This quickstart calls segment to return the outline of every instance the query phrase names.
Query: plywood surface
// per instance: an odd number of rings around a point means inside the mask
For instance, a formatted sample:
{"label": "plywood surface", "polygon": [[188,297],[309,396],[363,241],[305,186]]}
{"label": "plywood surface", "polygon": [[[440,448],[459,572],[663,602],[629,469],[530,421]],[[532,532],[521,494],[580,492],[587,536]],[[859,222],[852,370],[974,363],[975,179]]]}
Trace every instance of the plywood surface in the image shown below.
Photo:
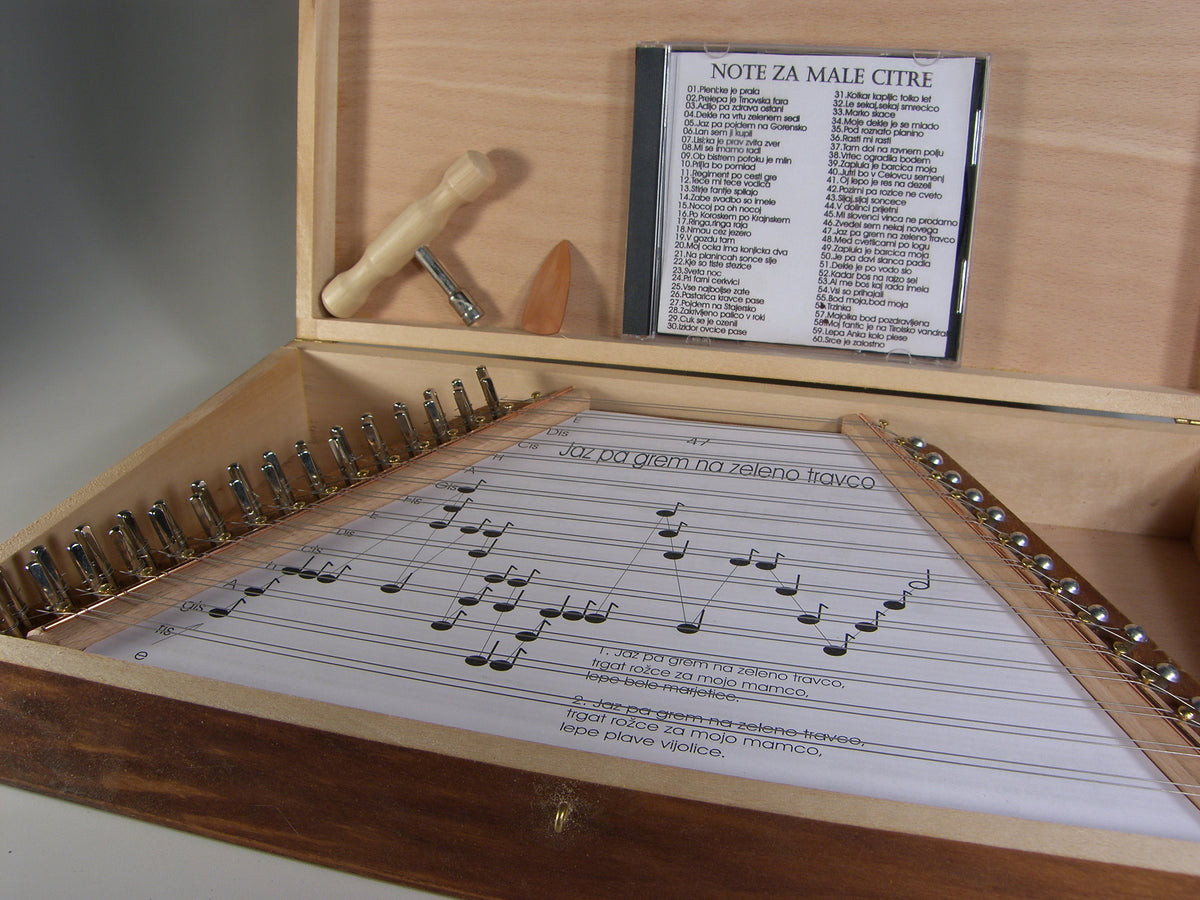
{"label": "plywood surface", "polygon": [[[485,196],[459,212],[433,246],[489,309],[488,327],[507,334],[516,328],[530,280],[543,257],[562,238],[573,242],[575,274],[564,333],[615,340],[619,334],[632,106],[633,48],[638,41],[687,39],[824,45],[950,49],[991,53],[992,69],[964,354],[968,370],[1023,372],[1046,378],[1185,389],[1196,387],[1200,268],[1191,251],[1200,236],[1197,196],[1200,173],[1200,108],[1188,88],[1200,75],[1200,21],[1186,2],[1154,2],[858,3],[850,16],[841,3],[738,2],[722,4],[610,2],[566,5],[536,0],[479,5],[451,2],[341,3],[336,119],[316,123],[337,130],[333,245],[314,269],[327,275],[354,262],[368,239],[410,201],[429,190],[450,160],[467,147],[488,151],[500,174]],[[364,320],[448,328],[448,342],[461,333],[438,290],[413,266],[383,284],[361,316]],[[562,347],[545,338],[519,344],[518,352],[558,354]],[[321,316],[302,291],[301,319]],[[784,376],[798,370],[786,359],[776,367]],[[386,329],[378,332],[383,343],[402,339]],[[602,360],[602,346],[577,350]]]}

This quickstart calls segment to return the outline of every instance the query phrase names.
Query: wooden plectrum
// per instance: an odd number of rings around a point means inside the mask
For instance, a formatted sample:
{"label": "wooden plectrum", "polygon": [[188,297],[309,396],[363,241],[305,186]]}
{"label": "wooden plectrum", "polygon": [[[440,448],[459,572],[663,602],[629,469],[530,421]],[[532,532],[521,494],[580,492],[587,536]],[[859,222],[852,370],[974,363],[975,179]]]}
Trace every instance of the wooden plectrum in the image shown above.
{"label": "wooden plectrum", "polygon": [[534,334],[550,335],[558,332],[562,326],[570,286],[571,268],[570,242],[564,240],[555,246],[546,258],[534,277],[527,299],[521,324],[523,329]]}

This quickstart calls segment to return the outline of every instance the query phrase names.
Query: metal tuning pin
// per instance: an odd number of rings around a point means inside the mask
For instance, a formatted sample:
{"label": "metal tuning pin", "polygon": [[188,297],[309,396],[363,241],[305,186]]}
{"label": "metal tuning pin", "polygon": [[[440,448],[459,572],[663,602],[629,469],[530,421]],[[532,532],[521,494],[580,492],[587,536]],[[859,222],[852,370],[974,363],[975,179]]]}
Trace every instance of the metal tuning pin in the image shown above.
{"label": "metal tuning pin", "polygon": [[305,441],[298,441],[295,445],[296,453],[312,491],[318,497],[329,495],[337,491],[337,487],[329,485]]}
{"label": "metal tuning pin", "polygon": [[431,389],[426,389],[423,394],[423,406],[436,442],[442,444],[449,440],[451,436],[446,419],[436,392]]}
{"label": "metal tuning pin", "polygon": [[89,591],[95,594],[106,595],[115,593],[117,585],[113,568],[88,525],[82,525],[73,530],[77,540],[68,545],[67,549]]}
{"label": "metal tuning pin", "polygon": [[194,557],[195,553],[187,544],[187,540],[165,501],[160,499],[149,509],[147,514],[162,546],[163,551],[169,556],[175,559],[188,559]]}
{"label": "metal tuning pin", "polygon": [[346,485],[349,486],[370,474],[367,470],[360,468],[358,460],[350,445],[344,429],[339,426],[335,426],[330,429],[330,435],[328,442],[336,463]]}
{"label": "metal tuning pin", "polygon": [[25,567],[50,609],[55,612],[66,613],[74,611],[65,582],[62,578],[46,547],[39,545],[31,549],[30,553],[33,558]]}
{"label": "metal tuning pin", "polygon": [[472,431],[481,424],[475,414],[468,397],[463,382],[459,379],[455,379],[451,382],[453,396],[465,431]]}
{"label": "metal tuning pin", "polygon": [[149,545],[132,513],[125,509],[117,514],[117,525],[109,531],[109,535],[117,548],[129,574],[140,577],[152,577],[158,573]]}
{"label": "metal tuning pin", "polygon": [[378,469],[382,471],[388,467],[401,462],[401,457],[391,452],[375,424],[373,414],[363,414],[361,418],[361,427]]}
{"label": "metal tuning pin", "polygon": [[275,453],[268,451],[263,454],[264,463],[261,468],[272,494],[276,506],[283,511],[291,511],[301,508],[302,504],[298,502],[291,488],[281,463]]}
{"label": "metal tuning pin", "polygon": [[23,599],[12,587],[4,572],[0,569],[0,619],[3,623],[4,633],[13,636],[24,636],[32,627],[28,609]]}
{"label": "metal tuning pin", "polygon": [[225,542],[231,538],[231,534],[223,518],[217,509],[209,488],[204,481],[200,480],[191,484],[192,493],[189,498],[189,502],[208,538],[216,542]]}
{"label": "metal tuning pin", "polygon": [[233,462],[227,469],[229,480],[228,484],[237,501],[242,513],[244,521],[249,525],[257,525],[265,523],[267,519],[258,496],[251,486],[245,472],[239,464]]}
{"label": "metal tuning pin", "polygon": [[434,279],[446,293],[451,306],[465,324],[471,326],[483,316],[483,312],[465,292],[453,280],[427,246],[418,246],[415,251],[414,256],[421,265]]}
{"label": "metal tuning pin", "polygon": [[504,415],[507,411],[501,402],[486,367],[480,366],[476,368],[477,378],[484,394],[486,406],[493,421]]}
{"label": "metal tuning pin", "polygon": [[407,450],[412,457],[426,450],[427,446],[420,438],[413,424],[406,404],[402,402],[396,402],[393,406],[393,412],[395,420],[399,428]]}
{"label": "metal tuning pin", "polygon": [[67,545],[67,553],[74,563],[82,579],[85,589],[92,594],[111,594],[112,590],[104,586],[97,569],[80,543],[73,542]]}

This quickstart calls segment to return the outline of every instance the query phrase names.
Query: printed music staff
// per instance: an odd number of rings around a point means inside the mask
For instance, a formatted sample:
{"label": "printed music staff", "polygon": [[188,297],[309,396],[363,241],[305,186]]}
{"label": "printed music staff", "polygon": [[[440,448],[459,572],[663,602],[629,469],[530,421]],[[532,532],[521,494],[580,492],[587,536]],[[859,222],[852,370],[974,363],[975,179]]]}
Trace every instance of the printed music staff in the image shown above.
{"label": "printed music staff", "polygon": [[[768,780],[953,808],[989,810],[976,789],[980,765],[1020,815],[1104,827],[1113,808],[1133,810],[1140,832],[1200,835],[1200,811],[1187,799],[1193,783],[1165,792],[1163,775],[1062,665],[1047,665],[1047,646],[882,475],[814,484],[807,470],[869,472],[873,462],[847,437],[578,411],[523,439],[444,471],[437,462],[458,437],[386,471],[322,494],[309,509],[250,533],[259,563],[248,560],[237,538],[177,569],[195,589],[187,601],[156,601],[160,581],[139,582],[112,616],[99,607],[87,615],[116,626],[131,604],[144,603],[155,613],[94,644],[92,651],[251,685],[516,738],[712,771],[749,770]],[[643,723],[665,714],[694,718],[698,736],[642,742],[633,726],[593,737],[565,725],[564,711],[579,697],[635,710]],[[1052,573],[1032,576],[1072,597],[1072,581]],[[1175,672],[1147,662],[1144,677],[1167,684]],[[428,464],[435,474],[409,484],[405,466]],[[1132,645],[1140,634],[1112,615],[1113,629]],[[989,735],[986,761],[974,752],[980,732]],[[482,440],[487,430],[461,427],[462,440]],[[305,516],[327,516],[332,525],[320,533]],[[1032,554],[1031,573],[1047,572]],[[833,743],[804,734],[840,735]],[[1027,603],[1042,597],[1031,584]]]}

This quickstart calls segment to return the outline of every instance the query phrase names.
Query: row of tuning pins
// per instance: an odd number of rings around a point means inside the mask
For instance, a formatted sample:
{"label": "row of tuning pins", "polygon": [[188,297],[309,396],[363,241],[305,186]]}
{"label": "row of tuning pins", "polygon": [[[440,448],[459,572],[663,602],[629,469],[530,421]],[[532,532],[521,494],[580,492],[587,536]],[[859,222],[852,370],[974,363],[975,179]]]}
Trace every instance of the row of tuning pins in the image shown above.
{"label": "row of tuning pins", "polygon": [[[942,484],[950,497],[956,501],[1013,556],[1021,567],[1037,575],[1051,594],[1105,642],[1114,655],[1124,660],[1141,683],[1168,699],[1178,720],[1200,726],[1200,696],[1188,696],[1178,691],[1184,675],[1176,664],[1154,645],[1141,625],[1129,621],[1116,622],[1114,614],[1105,604],[1085,601],[1083,587],[1077,577],[1056,574],[1056,560],[1048,554],[1029,552],[1030,537],[1020,530],[1005,530],[1004,523],[1011,517],[1002,507],[989,501],[982,489],[965,485],[961,473],[945,467],[945,456],[918,436],[904,438],[893,433],[893,439],[934,481]],[[886,429],[888,423],[880,421],[880,427]]]}
{"label": "row of tuning pins", "polygon": [[[42,602],[30,605],[0,569],[0,631],[19,637],[28,633],[42,616],[74,613],[116,594],[130,583],[153,577],[233,538],[234,530],[226,521],[206,481],[193,481],[188,502],[204,533],[200,540],[189,539],[165,500],[156,501],[146,514],[159,546],[153,547],[132,511],[122,509],[107,534],[122,563],[115,566],[88,524],[77,526],[65,551],[79,577],[79,586],[72,589],[45,545],[34,546],[24,567]],[[475,410],[460,379],[451,382],[457,417],[448,417],[434,389],[425,389],[421,405],[428,425],[428,436],[421,434],[406,403],[395,402],[392,412],[401,443],[391,447],[382,435],[373,414],[362,414],[360,426],[370,456],[356,456],[346,431],[340,426],[331,427],[328,445],[338,473],[327,477],[306,440],[295,443],[295,453],[304,477],[304,488],[295,487],[278,456],[270,450],[263,454],[261,470],[272,499],[264,503],[240,463],[228,465],[228,485],[243,519],[242,532],[267,523],[271,518],[285,515],[497,420],[514,409],[515,403],[501,401],[484,366],[475,370],[484,398],[484,405]]]}

